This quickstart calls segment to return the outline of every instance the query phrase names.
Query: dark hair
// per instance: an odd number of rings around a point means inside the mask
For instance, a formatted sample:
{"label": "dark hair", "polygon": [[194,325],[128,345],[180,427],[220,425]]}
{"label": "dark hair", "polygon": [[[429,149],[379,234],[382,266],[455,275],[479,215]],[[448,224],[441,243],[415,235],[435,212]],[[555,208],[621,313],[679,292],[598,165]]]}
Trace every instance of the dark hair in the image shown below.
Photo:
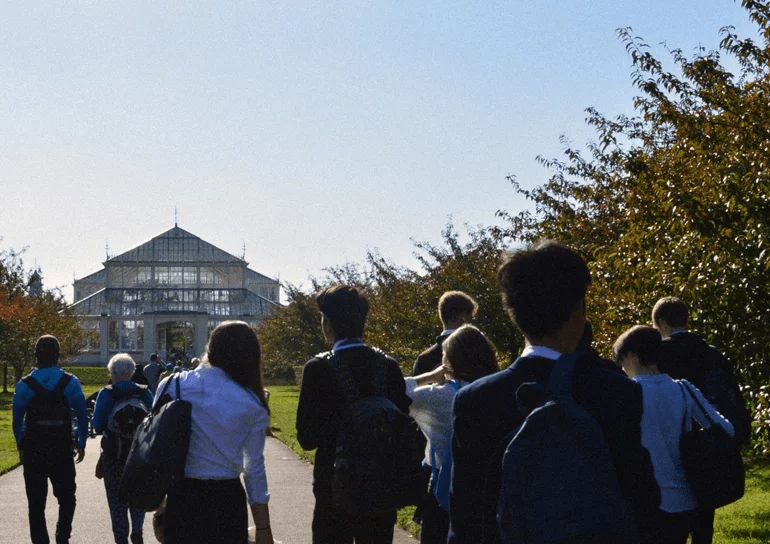
{"label": "dark hair", "polygon": [[214,329],[206,346],[204,361],[212,366],[220,368],[242,386],[253,391],[257,396],[264,407],[269,410],[265,397],[262,374],[261,349],[256,333],[243,321],[225,321]]}
{"label": "dark hair", "polygon": [[347,285],[333,285],[323,290],[316,298],[317,305],[324,316],[331,324],[337,340],[345,338],[358,338],[362,336],[365,322],[369,307],[367,299],[355,287]]}
{"label": "dark hair", "polygon": [[688,319],[688,312],[687,307],[681,299],[671,296],[659,299],[652,310],[652,320],[654,325],[657,325],[662,318],[671,327],[686,327]]}
{"label": "dark hair", "polygon": [[156,353],[152,353],[150,356],[150,361],[153,362],[157,362],[158,358],[158,356]]}
{"label": "dark hair", "polygon": [[587,288],[591,281],[589,270],[583,258],[574,250],[554,241],[546,241],[532,247],[515,251],[508,255],[498,272],[498,280],[502,290],[503,302],[512,320],[526,336],[535,338],[558,331],[568,320],[578,303],[584,301]]}
{"label": "dark hair", "polygon": [[60,345],[57,338],[51,335],[44,335],[39,337],[35,346],[35,354],[37,361],[37,365],[40,369],[57,365],[60,354]]}
{"label": "dark hair", "polygon": [[657,364],[662,340],[661,336],[658,330],[652,327],[645,325],[636,325],[625,332],[618,338],[613,347],[613,353],[616,361],[619,365],[621,360],[626,354],[633,353],[638,357],[641,364],[645,366]]}
{"label": "dark hair", "polygon": [[440,297],[438,305],[439,316],[443,324],[455,322],[459,318],[465,316],[472,317],[477,313],[478,305],[474,299],[462,291],[447,291]]}
{"label": "dark hair", "polygon": [[480,330],[471,325],[463,325],[451,334],[442,344],[443,352],[445,356],[451,364],[454,375],[457,379],[472,382],[481,377],[494,373],[499,370],[497,363],[495,347]]}

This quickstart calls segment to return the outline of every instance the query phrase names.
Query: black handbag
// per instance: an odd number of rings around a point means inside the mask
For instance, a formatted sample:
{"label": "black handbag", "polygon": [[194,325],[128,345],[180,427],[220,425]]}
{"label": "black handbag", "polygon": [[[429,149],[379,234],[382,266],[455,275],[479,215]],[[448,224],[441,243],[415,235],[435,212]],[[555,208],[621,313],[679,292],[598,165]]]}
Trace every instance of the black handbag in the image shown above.
{"label": "black handbag", "polygon": [[[680,454],[692,490],[699,507],[705,509],[715,509],[736,501],[743,496],[745,488],[745,476],[742,458],[738,444],[726,431],[713,420],[699,400],[689,387],[679,382],[685,396],[685,407],[689,404],[686,399],[689,394],[710,426],[704,428],[693,417],[688,417],[686,412],[680,444]],[[688,429],[688,422],[692,427]]]}
{"label": "black handbag", "polygon": [[[179,377],[168,380],[156,404],[136,430],[120,483],[119,490],[119,498],[132,508],[153,511],[158,508],[171,487],[183,478],[191,431],[191,403],[181,399]],[[166,392],[172,380],[176,382],[176,395],[173,399]]]}

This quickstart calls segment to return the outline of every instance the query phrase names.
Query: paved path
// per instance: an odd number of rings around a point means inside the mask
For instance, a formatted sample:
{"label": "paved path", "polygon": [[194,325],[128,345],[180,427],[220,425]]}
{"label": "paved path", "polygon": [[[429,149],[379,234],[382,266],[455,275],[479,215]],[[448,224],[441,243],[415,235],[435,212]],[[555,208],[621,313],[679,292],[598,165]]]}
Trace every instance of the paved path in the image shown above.
{"label": "paved path", "polygon": [[[314,500],[311,489],[312,466],[300,459],[288,448],[276,439],[268,438],[265,451],[269,487],[271,494],[270,506],[271,522],[275,538],[285,544],[311,544],[311,523]],[[84,461],[77,466],[77,508],[73,525],[72,544],[108,544],[113,542],[111,527],[103,482],[93,476],[98,454],[98,440],[90,439]],[[0,477],[0,544],[21,544],[29,541],[26,500],[22,472],[20,468]],[[46,510],[49,532],[53,538],[55,529],[57,502],[49,488],[48,506]],[[411,538],[406,532],[396,529],[394,544],[416,544],[416,540]],[[156,542],[152,535],[151,514],[147,514],[144,526],[147,544]]]}

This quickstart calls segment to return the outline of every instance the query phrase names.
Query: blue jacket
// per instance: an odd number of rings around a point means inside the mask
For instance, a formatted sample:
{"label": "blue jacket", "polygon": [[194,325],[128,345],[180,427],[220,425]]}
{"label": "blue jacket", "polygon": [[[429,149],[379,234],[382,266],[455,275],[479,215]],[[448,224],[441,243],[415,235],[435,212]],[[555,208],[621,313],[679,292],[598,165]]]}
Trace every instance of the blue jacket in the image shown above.
{"label": "blue jacket", "polygon": [[[70,408],[75,409],[78,425],[78,442],[81,449],[85,448],[86,440],[88,433],[88,419],[84,394],[80,382],[74,375],[64,390],[64,394],[68,401]],[[34,396],[33,392],[23,381],[19,381],[16,386],[12,402],[13,422],[13,429],[17,445],[19,447],[24,427],[24,417]],[[30,375],[36,379],[47,391],[52,391],[65,372],[57,366],[42,368],[35,368]]]}

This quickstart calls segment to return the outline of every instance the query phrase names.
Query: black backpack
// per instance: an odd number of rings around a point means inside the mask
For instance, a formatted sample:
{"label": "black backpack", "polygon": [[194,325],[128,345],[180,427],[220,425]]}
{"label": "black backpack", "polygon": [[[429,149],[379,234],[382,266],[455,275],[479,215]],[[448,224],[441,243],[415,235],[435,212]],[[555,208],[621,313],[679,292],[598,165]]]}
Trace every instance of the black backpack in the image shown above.
{"label": "black backpack", "polygon": [[707,362],[707,371],[704,377],[702,392],[706,398],[717,410],[723,416],[734,426],[736,443],[742,445],[750,440],[751,430],[751,415],[744,401],[737,381],[727,358],[713,346],[708,346],[701,355]]}
{"label": "black backpack", "polygon": [[387,360],[383,352],[375,351],[374,385],[375,395],[362,397],[349,367],[337,357],[331,354],[323,354],[333,368],[345,401],[348,405],[342,416],[338,432],[332,484],[333,499],[336,506],[349,513],[356,514],[381,513],[393,511],[408,505],[418,504],[424,495],[427,484],[422,466],[424,451],[420,442],[421,432],[413,418],[399,409],[387,396]]}
{"label": "black backpack", "polygon": [[149,409],[141,399],[148,386],[138,385],[134,391],[121,391],[110,385],[104,388],[111,393],[114,404],[107,422],[107,432],[102,440],[102,449],[104,453],[115,459],[126,461],[136,430],[140,424],[149,413]]}
{"label": "black backpack", "polygon": [[[514,432],[503,457],[501,485],[497,513],[500,540],[505,543],[550,544],[639,544],[639,537],[631,506],[622,494],[606,439],[597,420],[572,398],[573,366],[582,353],[571,353],[561,356],[555,364],[542,400]],[[525,388],[538,387],[534,384],[523,384]]]}
{"label": "black backpack", "polygon": [[69,451],[72,447],[72,417],[68,399],[63,393],[73,376],[65,372],[52,391],[47,390],[31,375],[25,377],[21,380],[31,389],[34,395],[27,409],[25,417],[25,427],[22,439],[21,448],[26,453],[41,455],[56,455]]}

